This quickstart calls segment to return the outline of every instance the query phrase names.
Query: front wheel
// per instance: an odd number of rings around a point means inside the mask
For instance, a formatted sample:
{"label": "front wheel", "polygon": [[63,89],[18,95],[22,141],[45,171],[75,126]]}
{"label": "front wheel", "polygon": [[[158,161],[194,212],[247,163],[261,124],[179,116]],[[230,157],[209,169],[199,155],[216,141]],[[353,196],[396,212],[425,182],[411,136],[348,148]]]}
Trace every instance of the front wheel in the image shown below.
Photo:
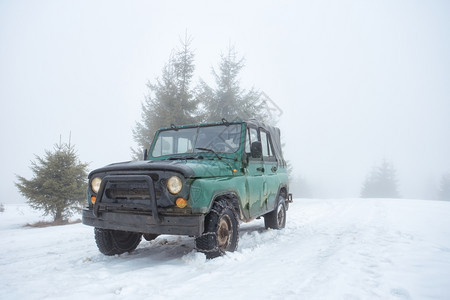
{"label": "front wheel", "polygon": [[286,205],[285,200],[281,195],[278,199],[278,202],[276,208],[271,212],[267,213],[264,217],[265,228],[268,229],[268,228],[277,229],[281,229],[285,227],[286,221]]}
{"label": "front wheel", "polygon": [[113,256],[111,255],[121,254],[126,252],[130,252],[136,249],[139,244],[141,240],[142,234],[138,233],[122,231],[105,229],[95,228],[95,237],[96,243],[100,252],[106,255]]}
{"label": "front wheel", "polygon": [[224,254],[227,251],[232,252],[236,250],[238,245],[239,231],[239,224],[237,215],[233,206],[225,200],[222,199],[215,202],[210,212],[205,219],[205,228],[204,232],[200,237],[196,238],[196,247],[198,251],[205,253],[208,259],[214,258]]}

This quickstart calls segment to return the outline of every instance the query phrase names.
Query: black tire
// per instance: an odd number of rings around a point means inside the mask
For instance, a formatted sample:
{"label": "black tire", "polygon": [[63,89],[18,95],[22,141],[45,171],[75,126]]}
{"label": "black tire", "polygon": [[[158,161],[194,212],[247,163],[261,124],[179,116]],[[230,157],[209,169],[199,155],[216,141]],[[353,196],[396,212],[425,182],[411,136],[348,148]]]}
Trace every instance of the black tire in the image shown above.
{"label": "black tire", "polygon": [[105,229],[95,228],[95,239],[97,246],[101,253],[105,254],[110,256],[127,252],[130,252],[136,249],[139,244],[141,240],[142,234],[138,233]]}
{"label": "black tire", "polygon": [[143,234],[144,239],[147,241],[151,241],[155,239],[160,235],[158,234]]}
{"label": "black tire", "polygon": [[281,195],[278,199],[277,205],[275,209],[271,212],[267,213],[264,217],[265,228],[269,230],[269,228],[278,230],[284,228],[286,223],[286,205],[285,200]]}
{"label": "black tire", "polygon": [[196,249],[201,252],[205,253],[208,259],[214,258],[222,255],[226,252],[233,252],[237,249],[239,236],[239,223],[237,214],[232,204],[223,199],[222,199],[215,202],[209,213],[205,218],[205,228],[204,232],[200,237],[196,238]]}

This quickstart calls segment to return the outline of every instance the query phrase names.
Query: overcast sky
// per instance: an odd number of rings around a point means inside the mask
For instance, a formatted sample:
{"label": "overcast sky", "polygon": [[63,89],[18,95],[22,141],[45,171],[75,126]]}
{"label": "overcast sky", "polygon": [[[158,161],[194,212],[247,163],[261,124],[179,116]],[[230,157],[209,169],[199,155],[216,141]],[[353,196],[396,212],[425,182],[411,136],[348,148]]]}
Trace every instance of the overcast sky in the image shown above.
{"label": "overcast sky", "polygon": [[89,170],[114,162],[129,160],[131,155],[130,147],[135,147],[131,130],[140,118],[140,106],[147,92],[146,83],[160,76],[162,68],[186,31],[193,39],[192,46],[195,51],[196,81],[201,78],[212,85],[211,67],[217,65],[221,54],[231,43],[246,60],[246,65],[241,75],[242,87],[262,89],[284,112],[279,123],[285,144],[285,156],[292,162],[294,173],[304,176],[312,186],[314,197],[358,197],[365,177],[372,167],[385,159],[391,160],[397,170],[401,196],[413,198],[433,198],[441,176],[450,171],[450,1],[378,1],[65,1],[16,1],[0,0],[0,46],[1,156],[3,163],[0,172],[1,202],[23,201],[14,185],[15,173],[31,179],[30,161],[62,139],[67,142],[70,133],[81,160],[90,163]]}

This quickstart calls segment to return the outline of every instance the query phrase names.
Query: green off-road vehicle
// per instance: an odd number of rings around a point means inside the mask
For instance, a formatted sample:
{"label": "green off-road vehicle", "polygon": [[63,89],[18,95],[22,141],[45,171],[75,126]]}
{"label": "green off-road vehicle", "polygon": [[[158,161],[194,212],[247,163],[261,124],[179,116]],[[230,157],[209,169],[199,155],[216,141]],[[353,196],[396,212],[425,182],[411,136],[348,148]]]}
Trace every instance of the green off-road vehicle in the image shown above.
{"label": "green off-road vehicle", "polygon": [[197,250],[203,252],[210,258],[218,256],[227,251],[234,251],[238,245],[240,221],[248,222],[263,215],[266,228],[280,229],[285,227],[287,208],[293,197],[289,193],[286,163],[282,155],[279,129],[254,120],[228,122],[224,120],[218,123],[176,126],[161,129],[157,131],[149,151],[144,153],[144,160],[112,164],[89,173],[89,185],[87,193],[89,206],[84,209],[82,215],[83,223],[95,227],[95,239],[100,252],[107,255],[113,255],[135,250],[143,235],[146,240],[151,240],[162,234],[194,236]]}

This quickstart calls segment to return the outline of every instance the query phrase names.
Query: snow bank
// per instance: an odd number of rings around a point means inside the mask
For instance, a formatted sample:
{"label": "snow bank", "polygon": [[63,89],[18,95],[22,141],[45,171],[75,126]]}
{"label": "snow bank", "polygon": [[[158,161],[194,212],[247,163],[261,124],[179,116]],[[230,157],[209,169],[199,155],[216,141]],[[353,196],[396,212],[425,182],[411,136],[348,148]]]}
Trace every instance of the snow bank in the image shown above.
{"label": "snow bank", "polygon": [[265,230],[262,219],[242,225],[238,250],[223,257],[208,261],[203,254],[195,252],[193,238],[162,235],[152,242],[143,241],[135,252],[109,258],[98,252],[93,236],[93,228],[80,224],[43,228],[28,228],[21,225],[41,220],[39,214],[19,205],[5,205],[5,212],[0,214],[0,233],[2,241],[0,248],[0,299],[80,299],[85,298],[108,299],[195,299],[255,298],[272,299],[450,299],[450,202],[389,199],[296,199],[289,209],[287,227],[282,231]]}

